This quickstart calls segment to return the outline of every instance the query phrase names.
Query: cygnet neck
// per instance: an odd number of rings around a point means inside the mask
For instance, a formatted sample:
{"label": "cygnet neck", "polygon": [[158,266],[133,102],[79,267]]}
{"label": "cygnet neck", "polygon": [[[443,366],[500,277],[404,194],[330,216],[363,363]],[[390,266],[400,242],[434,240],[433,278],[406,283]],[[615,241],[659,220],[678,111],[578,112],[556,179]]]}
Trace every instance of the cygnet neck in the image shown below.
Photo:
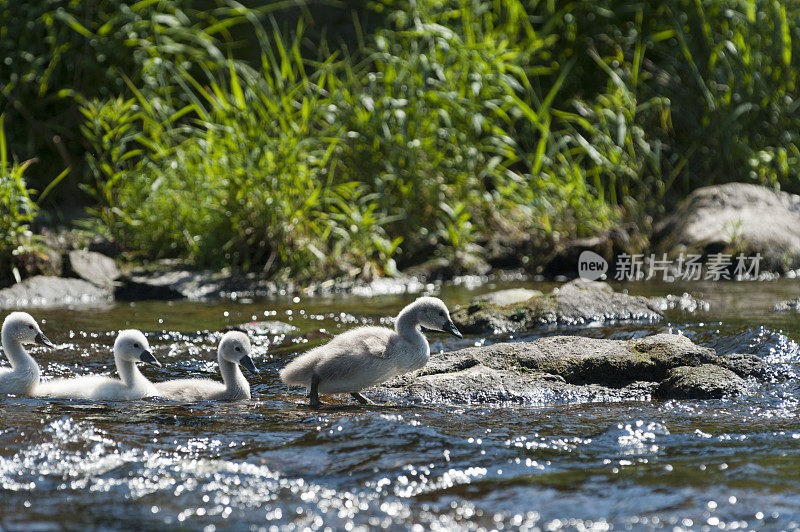
{"label": "cygnet neck", "polygon": [[230,361],[224,358],[220,349],[218,353],[218,361],[223,381],[226,387],[226,391],[231,395],[235,397],[250,397],[249,383],[244,376],[238,364]]}
{"label": "cygnet neck", "polygon": [[409,342],[416,343],[426,343],[427,341],[421,331],[417,314],[417,309],[412,304],[404,308],[398,315],[395,325],[395,329],[398,334]]}
{"label": "cygnet neck", "polygon": [[20,341],[16,338],[7,330],[4,327],[0,335],[0,339],[2,342],[2,347],[14,370],[34,368],[38,373],[38,365],[34,359],[29,355]]}
{"label": "cygnet neck", "polygon": [[124,358],[121,356],[115,353],[115,360],[117,371],[122,381],[126,386],[131,387],[135,386],[138,382],[143,382],[147,380],[140,372],[135,362]]}

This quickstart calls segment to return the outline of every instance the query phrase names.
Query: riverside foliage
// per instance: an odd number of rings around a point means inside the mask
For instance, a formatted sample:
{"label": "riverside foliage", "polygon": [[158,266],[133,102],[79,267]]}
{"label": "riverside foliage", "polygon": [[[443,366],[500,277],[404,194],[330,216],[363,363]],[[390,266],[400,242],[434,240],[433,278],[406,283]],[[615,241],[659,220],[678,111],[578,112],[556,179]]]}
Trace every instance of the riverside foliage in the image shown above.
{"label": "riverside foliage", "polygon": [[[698,186],[730,181],[749,181],[799,191],[800,136],[800,0],[777,1],[683,0],[650,1],[408,0],[334,4],[324,8],[353,16],[348,39],[335,39],[316,5],[285,1],[250,7],[233,2],[100,0],[91,10],[81,2],[20,2],[28,17],[15,17],[9,1],[0,0],[0,50],[9,68],[0,71],[1,109],[17,134],[8,144],[19,161],[40,156],[39,189],[66,164],[92,199],[91,218],[136,257],[178,257],[198,266],[231,265],[242,270],[302,277],[393,272],[396,268],[438,254],[451,259],[495,233],[550,243],[595,232],[622,221],[636,221],[646,231],[651,218]],[[366,12],[380,22],[361,27]]]}

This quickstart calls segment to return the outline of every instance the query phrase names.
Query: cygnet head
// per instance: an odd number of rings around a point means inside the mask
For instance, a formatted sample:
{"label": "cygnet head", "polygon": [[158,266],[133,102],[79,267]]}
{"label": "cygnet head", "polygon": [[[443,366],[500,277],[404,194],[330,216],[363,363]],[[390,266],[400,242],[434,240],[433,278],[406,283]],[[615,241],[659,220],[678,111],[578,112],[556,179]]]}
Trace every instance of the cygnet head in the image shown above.
{"label": "cygnet head", "polygon": [[446,332],[462,339],[462,335],[458,330],[451,318],[447,307],[442,300],[432,297],[420,297],[412,305],[415,309],[418,323],[428,329],[439,331]]}
{"label": "cygnet head", "polygon": [[138,330],[124,330],[119,333],[116,339],[114,346],[114,352],[115,356],[123,360],[133,362],[144,362],[161,367],[161,363],[154,357],[148,341],[143,333]]}
{"label": "cygnet head", "polygon": [[242,366],[252,373],[255,374],[259,373],[251,357],[251,345],[248,335],[240,331],[229,331],[223,335],[220,341],[219,348],[219,356],[225,360]]}
{"label": "cygnet head", "polygon": [[15,340],[22,344],[28,344],[35,343],[46,346],[51,348],[55,347],[49,339],[44,335],[35,319],[30,314],[23,312],[13,312],[5,318],[2,327],[2,332],[4,339]]}

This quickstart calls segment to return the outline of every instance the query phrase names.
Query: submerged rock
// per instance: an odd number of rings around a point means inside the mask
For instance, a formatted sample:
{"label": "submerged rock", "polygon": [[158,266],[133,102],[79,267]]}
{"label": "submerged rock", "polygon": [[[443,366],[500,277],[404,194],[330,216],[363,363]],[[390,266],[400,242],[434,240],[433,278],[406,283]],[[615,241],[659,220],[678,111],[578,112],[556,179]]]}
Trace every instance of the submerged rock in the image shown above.
{"label": "submerged rock", "polygon": [[444,401],[456,403],[470,403],[580,401],[648,399],[652,396],[663,398],[708,398],[741,393],[745,389],[743,380],[734,370],[748,367],[742,360],[718,356],[713,350],[699,346],[684,336],[668,334],[658,334],[646,338],[627,340],[598,339],[574,336],[559,336],[543,338],[532,342],[499,343],[485,347],[475,347],[434,355],[424,369],[396,378],[378,388],[388,395],[408,397],[422,401]]}
{"label": "submerged rock", "polygon": [[54,306],[91,305],[103,304],[111,301],[111,294],[108,289],[100,287],[81,279],[68,279],[50,276],[36,276],[27,279],[10,287],[0,290],[0,308],[5,309]]}
{"label": "submerged rock", "polygon": [[674,256],[690,253],[707,254],[723,252],[728,253],[741,252],[748,256],[761,255],[760,269],[783,272],[800,267],[800,196],[753,184],[739,183],[730,183],[697,189],[681,203],[674,215],[666,219],[655,230],[656,251]]}
{"label": "submerged rock", "polygon": [[503,306],[486,301],[474,301],[469,306],[458,308],[451,314],[460,331],[469,334],[495,333],[524,330],[542,326],[563,325],[571,326],[616,321],[657,321],[663,318],[659,304],[641,296],[633,296],[615,291],[605,282],[574,280],[555,289],[551,294],[532,297],[524,301]]}
{"label": "submerged rock", "polygon": [[117,279],[120,277],[121,273],[114,260],[111,258],[96,252],[81,250],[74,250],[67,254],[68,272],[95,285],[102,287],[112,287]]}

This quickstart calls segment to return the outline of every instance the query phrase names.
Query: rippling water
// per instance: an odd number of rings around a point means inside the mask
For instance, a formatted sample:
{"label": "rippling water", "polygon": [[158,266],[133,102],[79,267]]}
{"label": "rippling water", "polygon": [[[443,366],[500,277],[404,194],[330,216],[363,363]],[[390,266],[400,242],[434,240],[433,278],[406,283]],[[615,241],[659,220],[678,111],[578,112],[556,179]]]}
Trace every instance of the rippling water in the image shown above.
{"label": "rippling water", "polygon": [[[263,373],[251,382],[255,398],[252,403],[182,405],[158,400],[111,404],[0,397],[0,530],[83,529],[326,529],[454,529],[790,529],[800,527],[800,384],[794,379],[754,384],[750,395],[731,400],[562,404],[515,406],[396,405],[387,407],[360,407],[342,396],[322,412],[305,409],[301,389],[286,390],[276,373],[291,357],[358,323],[379,323],[381,317],[395,314],[412,296],[335,298],[204,304],[192,303],[119,305],[99,310],[34,310],[48,336],[60,347],[54,352],[32,349],[46,376],[113,372],[110,348],[117,330],[134,326],[145,331],[165,368],[143,368],[153,381],[216,374],[215,330],[254,319],[278,319],[297,326],[296,332],[255,338],[255,361]],[[722,283],[682,287],[640,284],[628,286],[632,293],[655,295],[688,290],[710,301],[711,311],[689,314],[673,311],[665,323],[567,331],[599,337],[620,338],[679,331],[720,352],[754,352],[788,376],[798,371],[799,316],[768,313],[772,303],[800,294],[797,280],[769,283]],[[431,337],[433,351],[558,333],[552,331],[521,336],[454,339]],[[493,286],[478,289],[444,288],[442,296],[449,304],[462,303]]]}

